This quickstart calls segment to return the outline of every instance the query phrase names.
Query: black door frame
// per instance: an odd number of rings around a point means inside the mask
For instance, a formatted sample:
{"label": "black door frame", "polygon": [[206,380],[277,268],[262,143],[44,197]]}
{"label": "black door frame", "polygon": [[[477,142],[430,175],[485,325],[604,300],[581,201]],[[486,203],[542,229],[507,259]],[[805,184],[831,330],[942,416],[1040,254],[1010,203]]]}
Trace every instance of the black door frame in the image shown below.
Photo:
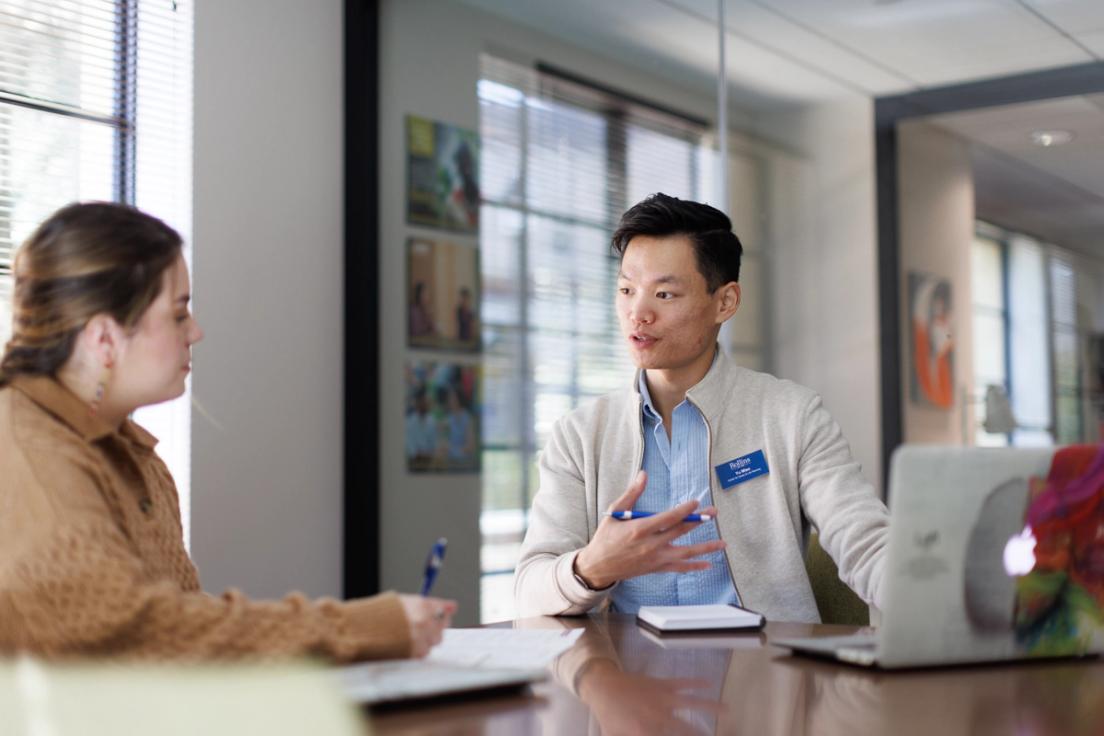
{"label": "black door frame", "polygon": [[348,598],[375,594],[379,588],[379,510],[380,506],[379,445],[379,371],[380,309],[376,300],[379,292],[378,172],[379,164],[378,124],[379,118],[378,50],[379,0],[344,0],[344,344],[344,434],[343,595]]}

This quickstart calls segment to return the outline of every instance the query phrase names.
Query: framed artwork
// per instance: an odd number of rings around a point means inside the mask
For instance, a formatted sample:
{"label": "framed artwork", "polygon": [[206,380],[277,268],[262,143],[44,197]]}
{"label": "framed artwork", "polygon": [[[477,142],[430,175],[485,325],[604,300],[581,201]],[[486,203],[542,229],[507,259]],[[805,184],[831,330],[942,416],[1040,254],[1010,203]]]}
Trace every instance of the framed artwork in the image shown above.
{"label": "framed artwork", "polygon": [[449,242],[409,237],[407,245],[407,333],[409,346],[419,348],[458,350],[478,352],[481,345],[481,326],[479,313],[480,289],[478,249]]}
{"label": "framed artwork", "polygon": [[407,151],[407,220],[409,224],[442,228],[468,234],[478,234],[480,199],[479,170],[479,141],[476,133],[450,125],[408,115],[405,120]]}
{"label": "framed artwork", "polygon": [[908,275],[908,290],[910,321],[911,366],[909,371],[911,400],[917,404],[944,409],[952,409],[954,402],[954,339],[952,329],[952,291],[950,280],[911,271]]}
{"label": "framed artwork", "polygon": [[480,419],[481,411],[479,366],[451,362],[409,361],[405,369],[405,448],[408,472],[480,472]]}

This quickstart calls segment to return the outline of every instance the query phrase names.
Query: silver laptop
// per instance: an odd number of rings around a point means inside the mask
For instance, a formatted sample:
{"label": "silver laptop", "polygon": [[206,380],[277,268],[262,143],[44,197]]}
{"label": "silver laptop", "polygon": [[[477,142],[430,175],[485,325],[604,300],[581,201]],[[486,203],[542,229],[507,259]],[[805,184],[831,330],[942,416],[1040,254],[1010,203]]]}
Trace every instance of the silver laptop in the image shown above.
{"label": "silver laptop", "polygon": [[[1066,448],[1056,460],[1056,448],[955,448],[903,445],[892,457],[890,485],[891,522],[883,585],[885,589],[882,625],[872,634],[804,639],[781,639],[770,642],[802,654],[833,658],[853,664],[886,668],[911,667],[1055,656],[1083,656],[1104,651],[1104,630],[1099,623],[1104,602],[1104,571],[1090,561],[1104,557],[1104,543],[1095,530],[1104,526],[1104,449],[1103,445]],[[1048,485],[1052,461],[1068,471]]]}

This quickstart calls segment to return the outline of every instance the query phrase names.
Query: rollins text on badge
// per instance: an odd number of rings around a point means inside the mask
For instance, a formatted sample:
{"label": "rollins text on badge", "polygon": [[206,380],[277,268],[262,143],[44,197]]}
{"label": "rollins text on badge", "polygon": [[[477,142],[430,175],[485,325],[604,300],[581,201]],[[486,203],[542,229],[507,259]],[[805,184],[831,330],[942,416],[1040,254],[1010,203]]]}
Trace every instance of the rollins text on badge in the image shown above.
{"label": "rollins text on badge", "polygon": [[749,454],[729,461],[716,466],[715,471],[721,484],[722,488],[726,489],[756,477],[769,473],[769,468],[766,459],[762,450],[758,450]]}

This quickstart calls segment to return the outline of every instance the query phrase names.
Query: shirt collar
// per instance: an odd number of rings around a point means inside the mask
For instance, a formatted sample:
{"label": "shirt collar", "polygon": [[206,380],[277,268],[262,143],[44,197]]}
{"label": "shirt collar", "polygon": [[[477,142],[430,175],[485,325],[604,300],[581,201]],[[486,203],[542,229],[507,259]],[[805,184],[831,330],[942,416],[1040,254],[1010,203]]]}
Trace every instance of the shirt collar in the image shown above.
{"label": "shirt collar", "polygon": [[[697,384],[687,391],[686,397],[695,399],[695,404],[700,394],[712,392],[714,386],[722,380],[719,375],[726,367],[723,352],[717,343],[711,365],[705,377]],[[645,369],[637,369],[637,384],[636,389],[642,401],[642,408],[652,416],[659,418],[659,413],[655,408],[647,386]]]}
{"label": "shirt collar", "polygon": [[94,442],[117,433],[123,437],[147,448],[152,449],[158,442],[155,437],[129,419],[124,420],[118,431],[90,410],[89,405],[71,392],[51,376],[25,374],[14,377],[9,384],[24,394],[37,404],[66,424],[87,441]]}
{"label": "shirt collar", "polygon": [[642,402],[642,407],[645,414],[657,419],[659,418],[659,413],[655,408],[647,386],[646,377],[646,370],[638,370],[638,390],[641,396]]}

